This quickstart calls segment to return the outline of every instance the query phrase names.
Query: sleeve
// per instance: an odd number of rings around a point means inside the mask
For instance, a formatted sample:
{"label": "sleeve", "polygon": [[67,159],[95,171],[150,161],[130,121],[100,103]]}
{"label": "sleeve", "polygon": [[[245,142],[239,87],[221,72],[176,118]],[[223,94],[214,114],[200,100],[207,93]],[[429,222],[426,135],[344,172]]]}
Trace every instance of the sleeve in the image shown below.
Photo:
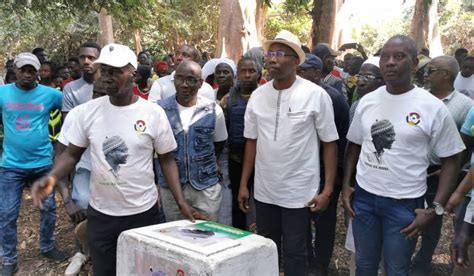
{"label": "sleeve", "polygon": [[215,129],[214,138],[214,142],[219,142],[227,140],[228,136],[225,120],[224,114],[222,108],[218,105],[216,103],[216,108],[215,113],[216,111]]}
{"label": "sleeve", "polygon": [[75,113],[77,112],[76,109],[72,109],[69,113],[65,120],[64,120],[59,136],[57,140],[62,144],[66,146],[70,145],[69,144],[69,141],[67,137],[67,134],[70,130],[74,120],[75,120]]}
{"label": "sleeve", "polygon": [[87,105],[82,105],[77,107],[78,109],[76,113],[70,128],[67,132],[67,137],[65,137],[69,140],[69,144],[71,144],[75,145],[79,147],[86,148],[89,146],[89,140],[86,131],[86,127],[84,119],[84,115],[86,114],[85,108],[83,108]]}
{"label": "sleeve", "polygon": [[160,83],[159,85],[159,80],[155,80],[157,81],[154,81],[150,90],[148,101],[152,102],[153,103],[157,103],[161,98],[161,91],[162,89]]}
{"label": "sleeve", "polygon": [[71,83],[70,83],[66,85],[63,90],[62,107],[62,112],[68,112],[75,107],[74,106],[74,105],[72,97],[73,91],[71,87]]}
{"label": "sleeve", "polygon": [[439,109],[437,113],[434,118],[433,127],[431,135],[431,146],[435,155],[439,156],[440,158],[447,157],[454,155],[466,149],[455,124],[454,120],[450,114],[446,106],[443,104]]}
{"label": "sleeve", "polygon": [[177,145],[170,124],[164,111],[160,106],[157,105],[153,108],[156,108],[155,115],[156,113],[156,122],[155,126],[157,126],[154,138],[154,147],[155,151],[159,154],[165,154],[170,152],[176,149]]}
{"label": "sleeve", "polygon": [[474,107],[469,110],[469,111],[465,121],[461,128],[461,133],[462,133],[469,136],[474,136],[474,128],[473,130],[474,124]]}
{"label": "sleeve", "polygon": [[466,212],[465,214],[464,221],[470,224],[474,224],[474,197],[471,197],[471,200],[466,208]]}
{"label": "sleeve", "polygon": [[363,141],[363,134],[362,129],[361,116],[360,111],[361,103],[359,102],[355,110],[354,115],[347,134],[347,139],[351,142],[360,145],[362,145]]}
{"label": "sleeve", "polygon": [[321,141],[326,142],[331,142],[337,140],[339,137],[337,131],[336,125],[335,124],[333,107],[331,98],[326,92],[322,90],[319,99],[316,103],[320,106],[317,108],[318,112],[315,117],[314,122],[318,135]]}
{"label": "sleeve", "polygon": [[57,109],[62,110],[63,93],[59,92],[60,91],[55,91],[55,96],[54,109]]}
{"label": "sleeve", "polygon": [[252,94],[249,100],[247,105],[246,110],[244,117],[244,137],[250,139],[257,139],[258,137],[258,123],[257,118],[254,112],[254,107],[253,107],[255,99],[255,94]]}
{"label": "sleeve", "polygon": [[198,91],[198,94],[212,101],[215,101],[216,99],[216,94],[213,88],[208,83],[204,82],[203,83],[201,87]]}

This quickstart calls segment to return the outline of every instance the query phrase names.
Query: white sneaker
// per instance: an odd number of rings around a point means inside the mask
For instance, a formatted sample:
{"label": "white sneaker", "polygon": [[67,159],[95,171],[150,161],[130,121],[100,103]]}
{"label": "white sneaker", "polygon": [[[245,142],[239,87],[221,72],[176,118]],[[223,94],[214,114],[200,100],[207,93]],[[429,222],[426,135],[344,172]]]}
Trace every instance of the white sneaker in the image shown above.
{"label": "white sneaker", "polygon": [[80,271],[82,266],[85,262],[86,260],[86,256],[83,254],[79,252],[77,252],[71,259],[70,263],[66,269],[65,274],[65,276],[76,276]]}

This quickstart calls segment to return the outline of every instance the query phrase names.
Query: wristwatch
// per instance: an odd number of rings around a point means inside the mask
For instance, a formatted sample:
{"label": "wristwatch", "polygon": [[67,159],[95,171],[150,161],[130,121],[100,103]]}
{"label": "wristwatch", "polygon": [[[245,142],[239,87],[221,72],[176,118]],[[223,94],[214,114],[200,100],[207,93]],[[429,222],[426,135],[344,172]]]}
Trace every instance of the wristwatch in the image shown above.
{"label": "wristwatch", "polygon": [[439,216],[444,214],[444,207],[439,203],[433,201],[433,205],[435,212],[436,215],[440,215]]}

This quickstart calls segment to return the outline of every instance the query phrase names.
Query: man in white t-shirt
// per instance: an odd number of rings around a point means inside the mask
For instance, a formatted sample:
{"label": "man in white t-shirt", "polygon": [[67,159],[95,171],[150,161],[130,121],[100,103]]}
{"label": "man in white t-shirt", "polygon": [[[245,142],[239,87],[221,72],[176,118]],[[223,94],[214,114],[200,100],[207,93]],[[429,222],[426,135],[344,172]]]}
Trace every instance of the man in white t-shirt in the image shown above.
{"label": "man in white t-shirt", "polygon": [[[273,80],[255,90],[249,99],[244,118],[244,137],[247,138],[238,200],[241,211],[248,212],[248,202],[249,196],[248,183],[255,164],[254,191],[257,229],[259,234],[272,239],[277,245],[278,251],[282,250],[282,258],[285,275],[307,275],[307,254],[306,243],[309,220],[309,208],[314,212],[322,211],[327,207],[333,192],[337,166],[337,147],[335,142],[338,138],[330,96],[319,86],[296,75],[297,67],[305,62],[305,56],[298,38],[290,32],[284,30],[273,40],[268,41],[263,45],[266,52],[266,63]],[[320,140],[323,147],[325,186],[323,191],[319,194],[320,174]]]}
{"label": "man in white t-shirt", "polygon": [[454,88],[458,91],[468,96],[474,100],[474,56],[468,56],[463,59],[462,64],[460,64],[460,71],[457,76],[454,82]]}
{"label": "man in white t-shirt", "polygon": [[126,46],[117,44],[109,44],[104,47],[96,63],[100,64],[101,79],[109,96],[93,100],[77,107],[77,115],[71,130],[66,134],[70,144],[63,154],[56,159],[52,170],[47,176],[34,183],[32,192],[35,204],[40,206],[40,200],[54,187],[56,180],[62,178],[72,171],[87,147],[90,147],[91,157],[91,190],[89,206],[87,212],[88,221],[87,236],[90,246],[89,250],[95,275],[116,275],[116,249],[118,237],[122,231],[158,223],[158,192],[155,183],[152,162],[153,152],[157,151],[163,170],[177,203],[185,217],[194,220],[193,214],[199,214],[190,207],[184,199],[179,184],[176,163],[171,152],[177,147],[164,111],[158,105],[152,104],[133,94],[133,83],[136,73],[137,63],[136,54]]}
{"label": "man in white t-shirt", "polygon": [[[377,275],[378,268],[382,251],[384,255],[384,267],[387,275],[409,275],[411,259],[416,243],[416,238],[433,220],[438,215],[444,215],[443,207],[447,201],[457,177],[459,166],[456,155],[465,148],[453,119],[443,102],[424,90],[413,85],[411,81],[412,72],[418,63],[416,44],[410,37],[398,35],[388,40],[383,47],[380,58],[380,68],[386,84],[362,98],[357,108],[347,136],[348,140],[343,183],[343,205],[353,218],[353,229],[356,251],[356,274],[361,275]],[[439,187],[433,202],[428,202],[429,209],[424,209],[424,195],[427,189],[426,180],[430,151],[441,158],[441,167]],[[356,189],[350,187],[357,163]]]}
{"label": "man in white t-shirt", "polygon": [[[180,181],[184,196],[191,206],[200,211],[211,220],[217,221],[221,200],[221,186],[219,182],[217,163],[217,157],[220,153],[227,138],[227,133],[224,116],[221,107],[212,101],[198,95],[198,90],[203,82],[200,64],[191,61],[184,61],[177,67],[174,82],[177,91],[176,95],[159,101],[159,105],[163,108],[169,121],[178,146],[174,153],[174,157],[177,161]],[[171,193],[169,184],[162,173],[163,166],[159,174],[159,183],[161,188],[163,208],[167,221],[183,219]]]}
{"label": "man in white t-shirt", "polygon": [[[176,72],[174,70],[170,75],[162,77],[155,81],[151,87],[149,96],[148,101],[155,103],[159,101],[160,99],[164,99],[173,95],[177,92],[174,83],[174,77]],[[194,47],[187,44],[182,44],[178,49],[176,53],[176,67],[183,61],[188,60],[198,62],[200,57],[198,50]],[[198,95],[202,96],[209,99],[213,101],[217,98],[212,87],[208,83],[204,82],[198,91]]]}

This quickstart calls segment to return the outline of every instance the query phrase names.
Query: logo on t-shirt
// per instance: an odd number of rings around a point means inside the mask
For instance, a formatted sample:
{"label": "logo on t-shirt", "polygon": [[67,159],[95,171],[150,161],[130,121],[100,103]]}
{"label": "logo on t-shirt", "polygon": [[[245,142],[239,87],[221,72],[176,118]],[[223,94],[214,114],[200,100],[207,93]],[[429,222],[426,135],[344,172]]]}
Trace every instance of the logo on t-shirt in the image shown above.
{"label": "logo on t-shirt", "polygon": [[119,136],[111,136],[113,137],[108,137],[103,141],[102,148],[105,158],[106,162],[110,165],[111,168],[110,171],[118,180],[119,176],[120,165],[125,164],[129,155],[128,151],[128,147],[123,139]]}
{"label": "logo on t-shirt", "polygon": [[408,115],[407,114],[406,119],[407,123],[411,126],[414,126],[419,124],[421,120],[421,116],[417,113],[416,112],[412,112]]}
{"label": "logo on t-shirt", "polygon": [[373,168],[386,169],[385,167],[379,165],[384,165],[383,159],[383,155],[385,151],[391,149],[396,137],[395,130],[393,124],[388,120],[385,119],[381,120],[377,120],[372,124],[371,128],[371,132],[372,144],[369,151],[367,158]]}
{"label": "logo on t-shirt", "polygon": [[137,134],[141,134],[141,133],[145,132],[145,131],[147,127],[146,128],[146,124],[143,120],[139,120],[134,124],[134,128],[137,133]]}
{"label": "logo on t-shirt", "polygon": [[27,131],[31,130],[31,120],[30,116],[26,115],[20,115],[22,116],[18,116],[15,123],[15,127],[17,131]]}

